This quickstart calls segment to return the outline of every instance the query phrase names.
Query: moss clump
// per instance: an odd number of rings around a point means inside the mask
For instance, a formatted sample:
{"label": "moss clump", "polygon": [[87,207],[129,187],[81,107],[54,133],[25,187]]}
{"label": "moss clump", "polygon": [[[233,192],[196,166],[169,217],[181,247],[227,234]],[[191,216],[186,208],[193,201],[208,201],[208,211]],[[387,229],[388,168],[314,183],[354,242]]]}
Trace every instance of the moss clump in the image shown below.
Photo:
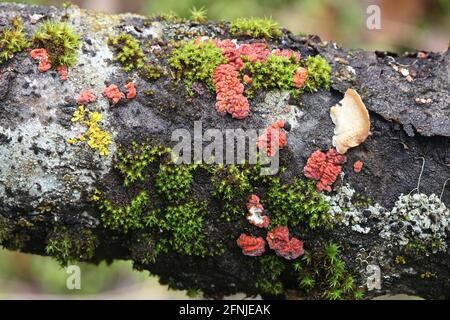
{"label": "moss clump", "polygon": [[320,227],[331,228],[330,217],[328,213],[329,209],[329,205],[315,189],[314,183],[309,181],[295,180],[289,184],[282,184],[278,178],[272,180],[272,185],[263,201],[267,198],[267,205],[271,213],[270,220],[270,228],[280,225],[292,227],[293,226],[304,225],[310,229],[314,229]]}
{"label": "moss clump", "polygon": [[243,34],[249,36],[253,38],[263,38],[270,39],[281,35],[281,31],[278,23],[271,18],[239,18],[231,22],[230,27],[230,33],[233,35],[239,35]]}
{"label": "moss clump", "polygon": [[216,47],[212,41],[201,42],[189,41],[173,51],[168,61],[174,73],[175,79],[180,79],[184,77],[187,90],[189,94],[193,94],[192,89],[192,85],[194,81],[201,81],[206,83],[209,88],[214,89],[213,82],[213,75],[217,66],[226,62],[221,49]]}
{"label": "moss clump", "polygon": [[191,17],[190,17],[192,21],[199,23],[205,23],[207,19],[207,10],[203,7],[202,6],[199,10],[195,7],[193,7],[190,11]]}
{"label": "moss clump", "polygon": [[139,42],[132,36],[123,32],[115,37],[109,37],[108,42],[116,51],[115,60],[119,62],[122,66],[125,71],[130,71],[133,69],[138,69],[144,67],[144,55],[139,45]]}
{"label": "moss clump", "polygon": [[75,111],[71,119],[71,121],[75,123],[79,123],[86,127],[86,131],[80,136],[76,138],[71,138],[67,140],[68,143],[73,144],[77,143],[78,141],[83,142],[87,140],[87,145],[91,148],[95,150],[102,156],[106,156],[109,152],[108,147],[111,142],[111,138],[110,134],[106,131],[101,129],[99,124],[102,120],[102,115],[97,112],[86,112],[86,111],[83,105],[81,105],[78,110]]}
{"label": "moss clump", "polygon": [[229,221],[234,217],[244,212],[243,207],[247,199],[253,188],[249,181],[248,176],[244,170],[240,170],[238,166],[234,165],[217,165],[211,169],[212,175],[212,182],[214,190],[214,196],[222,200],[223,209],[222,212],[222,217]]}
{"label": "moss clump", "polygon": [[35,30],[33,38],[33,45],[37,48],[45,48],[47,51],[49,56],[50,62],[53,66],[65,66],[70,67],[74,65],[76,61],[76,51],[79,47],[79,36],[73,32],[72,28],[68,24],[55,21],[46,21]]}
{"label": "moss clump", "polygon": [[157,80],[162,76],[167,74],[167,72],[162,66],[154,64],[155,63],[146,63],[142,68],[140,72],[143,78],[144,78],[148,81],[153,81]]}
{"label": "moss clump", "polygon": [[315,56],[308,56],[305,64],[308,71],[308,75],[304,85],[305,89],[306,89],[312,92],[320,88],[330,89],[330,77],[331,67],[324,58],[319,55]]}
{"label": "moss clump", "polygon": [[282,273],[285,269],[284,263],[276,256],[264,256],[259,259],[260,265],[260,272],[258,278],[256,282],[256,287],[264,293],[276,296],[283,294],[283,285],[280,279]]}
{"label": "moss clump", "polygon": [[170,153],[170,149],[159,146],[152,147],[144,143],[139,144],[135,142],[132,142],[131,149],[127,152],[121,149],[118,152],[118,158],[119,160],[115,167],[124,175],[124,185],[127,186],[131,183],[138,180],[143,181],[145,177],[144,172],[148,166],[161,157]]}
{"label": "moss clump", "polygon": [[107,199],[102,199],[99,207],[102,212],[101,218],[105,227],[109,229],[125,233],[133,229],[138,229],[142,227],[142,221],[143,211],[148,202],[149,198],[146,191],[141,191],[128,205],[121,207],[116,207]]}
{"label": "moss clump", "polygon": [[16,17],[11,20],[12,28],[7,28],[0,30],[0,65],[6,62],[14,56],[14,54],[20,52],[25,49],[29,46],[28,42],[23,31],[23,23],[21,17]]}
{"label": "moss clump", "polygon": [[169,241],[173,250],[179,253],[189,255],[205,256],[207,252],[205,240],[205,235],[203,232],[203,216],[206,211],[206,204],[201,202],[192,202],[192,201],[185,204],[174,206],[170,206],[166,208],[164,217],[159,223],[160,228],[165,231],[170,232],[171,236]]}
{"label": "moss clump", "polygon": [[182,165],[166,164],[162,164],[157,175],[156,180],[156,186],[159,193],[163,195],[166,200],[175,202],[183,200],[188,194],[191,188],[193,177],[192,172],[196,167],[196,165]]}
{"label": "moss clump", "polygon": [[249,74],[252,78],[251,89],[247,91],[251,95],[254,90],[261,89],[268,90],[272,89],[289,90],[293,90],[293,76],[298,67],[300,66],[294,54],[289,58],[272,54],[267,57],[266,61],[260,62],[246,62],[244,68],[244,73]]}
{"label": "moss clump", "polygon": [[79,232],[74,233],[70,232],[64,227],[56,227],[47,242],[46,251],[47,254],[52,256],[62,265],[66,265],[71,261],[82,261],[91,259],[94,255],[95,249],[97,245],[97,239],[90,229],[84,229]]}
{"label": "moss clump", "polygon": [[0,245],[1,245],[9,239],[11,231],[11,229],[7,220],[1,216],[0,217]]}
{"label": "moss clump", "polygon": [[323,247],[322,249],[313,253],[307,252],[302,256],[302,261],[297,261],[293,263],[293,268],[297,275],[299,288],[303,291],[306,297],[312,299],[328,299],[332,300],[349,299],[363,299],[363,291],[357,288],[355,280],[351,274],[346,270],[345,263],[340,257],[340,247],[336,244],[332,243]]}

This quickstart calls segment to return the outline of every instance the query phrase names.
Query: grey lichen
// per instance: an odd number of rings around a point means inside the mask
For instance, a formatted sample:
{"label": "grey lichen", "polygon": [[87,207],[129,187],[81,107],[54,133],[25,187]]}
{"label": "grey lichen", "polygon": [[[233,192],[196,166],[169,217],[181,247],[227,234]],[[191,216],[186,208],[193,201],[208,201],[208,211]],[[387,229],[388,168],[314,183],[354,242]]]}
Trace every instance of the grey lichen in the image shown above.
{"label": "grey lichen", "polygon": [[394,207],[391,211],[386,213],[386,217],[380,224],[381,230],[380,237],[391,240],[396,244],[402,246],[407,246],[412,249],[416,249],[419,251],[431,252],[444,251],[448,248],[446,241],[450,219],[450,211],[436,194],[427,195],[422,193],[416,193],[411,195],[400,195]]}

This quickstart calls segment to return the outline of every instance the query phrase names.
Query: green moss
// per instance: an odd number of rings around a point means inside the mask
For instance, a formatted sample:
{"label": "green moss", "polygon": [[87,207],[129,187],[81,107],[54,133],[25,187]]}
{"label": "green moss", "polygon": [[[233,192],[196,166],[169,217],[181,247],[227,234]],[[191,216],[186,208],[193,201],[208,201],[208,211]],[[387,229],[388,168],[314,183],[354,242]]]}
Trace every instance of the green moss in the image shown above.
{"label": "green moss", "polygon": [[168,60],[176,79],[180,79],[184,76],[187,92],[192,95],[192,85],[194,81],[201,81],[206,83],[210,89],[214,89],[212,80],[214,71],[218,65],[226,62],[221,49],[217,48],[212,41],[195,43],[195,41],[190,41],[173,50],[169,59]]}
{"label": "green moss", "polygon": [[142,228],[142,221],[143,211],[149,200],[147,193],[148,192],[142,191],[127,205],[122,207],[116,207],[107,199],[101,200],[100,206],[100,210],[102,210],[102,214],[101,216],[104,226],[109,229],[121,232],[126,233],[130,230]]}
{"label": "green moss", "polygon": [[148,81],[153,81],[157,80],[162,76],[167,74],[167,71],[161,66],[154,63],[145,63],[140,72],[143,78],[144,78]]}
{"label": "green moss", "polygon": [[202,6],[199,10],[195,7],[193,7],[190,11],[191,16],[191,20],[192,20],[198,23],[205,23],[207,19],[207,10],[203,7]]}
{"label": "green moss", "polygon": [[118,36],[114,37],[113,36],[109,37],[108,42],[115,50],[116,55],[114,59],[120,63],[125,71],[130,71],[133,69],[138,69],[144,67],[144,55],[139,45],[139,42],[132,36],[126,33],[122,32]]}
{"label": "green moss", "polygon": [[37,48],[44,48],[47,50],[51,64],[56,67],[61,66],[65,66],[70,67],[74,65],[76,61],[76,51],[79,47],[79,36],[73,32],[72,28],[68,24],[55,21],[46,21],[35,30],[33,38],[33,45]]}
{"label": "green moss", "polygon": [[245,212],[243,208],[246,201],[253,188],[249,181],[248,176],[244,170],[242,170],[237,165],[218,165],[211,168],[212,177],[212,182],[214,190],[214,196],[222,200],[223,208],[222,213],[222,217],[229,221],[233,218]]}
{"label": "green moss", "polygon": [[359,299],[363,298],[363,293],[357,286],[354,278],[345,267],[345,262],[340,258],[341,250],[337,244],[330,243],[319,250],[315,250],[314,253],[306,252],[302,257],[301,261],[294,262],[292,266],[298,278],[298,286],[307,299],[328,299],[332,300],[351,299]]}
{"label": "green moss", "polygon": [[152,233],[142,233],[137,236],[133,241],[131,248],[131,256],[132,260],[146,265],[154,263],[159,253],[156,249],[157,244]]}
{"label": "green moss", "polygon": [[0,65],[6,62],[13,57],[15,53],[21,52],[29,46],[28,42],[23,31],[23,23],[21,17],[16,17],[11,20],[12,27],[3,29],[0,30]]}
{"label": "green moss", "polygon": [[270,218],[270,229],[279,225],[292,227],[300,225],[304,225],[310,229],[314,229],[319,227],[328,228],[332,226],[328,212],[329,206],[315,189],[314,183],[302,180],[295,180],[289,184],[282,184],[278,178],[275,178],[265,198],[261,199],[265,203],[272,214]]}
{"label": "green moss", "polygon": [[306,62],[306,66],[308,71],[308,75],[304,85],[305,89],[306,89],[312,92],[318,89],[318,88],[322,88],[329,89],[330,85],[330,77],[331,67],[324,58],[319,55],[313,56],[308,56]]}
{"label": "green moss", "polygon": [[206,212],[206,207],[205,203],[191,201],[185,204],[174,206],[170,206],[166,208],[164,218],[159,223],[160,228],[165,231],[170,232],[171,236],[170,240],[169,240],[173,250],[182,254],[203,256],[207,255],[205,234],[203,232],[203,217]]}
{"label": "green moss", "polygon": [[264,293],[276,296],[283,294],[283,285],[280,279],[282,272],[286,269],[284,264],[279,257],[275,256],[264,256],[259,259],[260,266],[260,270],[258,278],[255,285],[260,290]]}
{"label": "green moss", "polygon": [[230,33],[233,35],[240,35],[242,34],[247,35],[253,38],[263,38],[270,39],[281,35],[281,31],[279,26],[277,22],[270,18],[238,18],[230,23]]}
{"label": "green moss", "polygon": [[47,254],[52,256],[62,265],[66,265],[72,261],[82,261],[91,259],[94,255],[97,244],[97,238],[90,229],[83,229],[80,231],[74,232],[70,232],[64,227],[56,227],[47,242],[46,251]]}
{"label": "green moss", "polygon": [[288,90],[292,91],[296,88],[293,87],[293,76],[298,67],[300,66],[294,55],[289,58],[270,54],[264,62],[246,62],[244,68],[244,72],[252,77],[251,89],[247,91],[251,97],[253,90],[261,89],[268,90],[273,89]]}
{"label": "green moss", "polygon": [[0,217],[0,245],[1,245],[9,239],[11,233],[11,229],[9,223],[7,219],[1,216]]}
{"label": "green moss", "polygon": [[196,167],[196,165],[183,165],[165,164],[161,164],[160,168],[155,181],[158,192],[163,195],[166,200],[176,202],[185,199],[189,192],[190,191],[193,178],[192,172]]}
{"label": "green moss", "polygon": [[127,186],[131,183],[138,180],[143,181],[145,177],[144,173],[146,169],[150,165],[164,155],[168,155],[171,151],[170,149],[159,146],[152,147],[144,143],[139,144],[135,142],[132,142],[131,148],[127,153],[124,149],[119,149],[118,154],[118,162],[115,167],[124,175],[124,185]]}

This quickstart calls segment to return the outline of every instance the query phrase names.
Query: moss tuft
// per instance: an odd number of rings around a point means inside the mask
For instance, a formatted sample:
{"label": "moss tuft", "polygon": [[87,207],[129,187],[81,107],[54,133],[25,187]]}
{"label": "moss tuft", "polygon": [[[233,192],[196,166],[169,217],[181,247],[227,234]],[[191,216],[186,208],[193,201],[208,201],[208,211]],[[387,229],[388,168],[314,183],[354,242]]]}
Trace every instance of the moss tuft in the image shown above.
{"label": "moss tuft", "polygon": [[166,164],[162,164],[157,175],[156,180],[156,186],[159,193],[163,195],[166,200],[171,201],[177,202],[185,199],[189,192],[190,191],[193,178],[192,171],[195,170],[196,166],[195,164],[191,165],[182,165]]}
{"label": "moss tuft", "polygon": [[61,66],[65,66],[70,67],[74,65],[76,61],[76,51],[79,47],[79,36],[73,32],[72,28],[68,24],[55,21],[46,21],[35,30],[33,38],[33,46],[37,48],[44,48],[47,50],[51,64],[56,67]]}
{"label": "moss tuft", "polygon": [[164,218],[159,223],[160,228],[171,233],[170,243],[173,250],[179,253],[189,255],[205,256],[207,254],[205,234],[203,232],[203,216],[206,212],[206,204],[201,202],[194,202],[192,201],[185,204],[174,206],[170,206],[166,208]]}
{"label": "moss tuft", "polygon": [[144,172],[148,166],[161,157],[170,153],[170,149],[159,146],[152,147],[144,143],[139,144],[133,141],[131,146],[131,150],[127,151],[120,149],[118,151],[118,158],[119,160],[115,167],[124,175],[124,185],[127,186],[131,183],[138,180],[142,181],[145,179]]}
{"label": "moss tuft", "polygon": [[318,250],[313,253],[307,252],[303,255],[302,260],[294,262],[292,266],[297,275],[299,287],[307,299],[328,299],[332,300],[353,299],[363,299],[363,291],[358,288],[355,280],[346,268],[345,263],[341,258],[341,249],[339,245],[331,243]]}
{"label": "moss tuft", "polygon": [[21,52],[29,46],[28,42],[23,31],[23,22],[20,17],[16,17],[11,20],[12,28],[6,28],[0,30],[0,65],[6,62],[13,57],[15,53]]}
{"label": "moss tuft", "polygon": [[116,51],[115,60],[119,62],[122,66],[125,71],[130,71],[133,69],[138,69],[144,67],[144,55],[139,45],[139,42],[132,36],[126,33],[122,32],[118,36],[114,37],[109,37],[108,42]]}
{"label": "moss tuft", "polygon": [[47,254],[54,257],[63,267],[72,261],[86,261],[90,259],[94,256],[95,249],[97,245],[97,238],[90,229],[84,229],[79,232],[73,233],[69,232],[65,227],[56,227],[54,231],[51,234],[47,242],[46,251]]}
{"label": "moss tuft", "polygon": [[206,83],[210,89],[214,89],[213,82],[213,77],[214,71],[218,65],[226,62],[221,49],[216,47],[212,41],[202,42],[197,43],[194,41],[190,41],[175,49],[168,60],[176,79],[180,79],[184,76],[187,92],[192,95],[192,85],[194,81],[201,81]]}
{"label": "moss tuft", "polygon": [[293,86],[293,76],[299,65],[298,61],[296,59],[295,55],[293,55],[289,58],[272,54],[267,57],[266,61],[260,62],[246,62],[244,66],[244,73],[250,75],[252,79],[250,90],[247,91],[251,97],[253,90],[261,89],[268,90],[274,89],[287,90],[291,91],[295,89]]}
{"label": "moss tuft", "polygon": [[138,229],[142,228],[142,218],[144,209],[148,202],[149,198],[146,191],[142,191],[135,197],[134,197],[128,205],[121,207],[115,207],[110,200],[106,199],[101,200],[99,208],[102,212],[101,216],[103,223],[106,228],[124,233],[126,233],[130,230]]}
{"label": "moss tuft", "polygon": [[249,36],[253,38],[263,38],[270,39],[281,35],[281,31],[278,23],[271,18],[239,18],[231,22],[230,27],[230,33],[233,35],[239,35],[243,34]]}
{"label": "moss tuft", "polygon": [[198,23],[205,23],[207,19],[207,10],[203,7],[202,6],[199,10],[195,7],[193,7],[190,11],[191,16],[191,20]]}
{"label": "moss tuft", "polygon": [[308,75],[304,87],[311,92],[317,90],[318,88],[322,88],[329,89],[330,87],[330,76],[331,68],[327,61],[319,55],[315,56],[308,56],[305,64],[308,71]]}
{"label": "moss tuft", "polygon": [[265,256],[259,259],[260,266],[260,270],[258,278],[256,282],[256,287],[264,293],[276,296],[283,294],[283,285],[280,279],[281,275],[285,269],[285,265],[278,256]]}
{"label": "moss tuft", "polygon": [[310,229],[314,229],[319,227],[328,228],[332,227],[329,214],[329,205],[315,189],[314,183],[309,181],[295,180],[289,184],[282,184],[278,178],[274,178],[267,194],[267,205],[271,213],[270,220],[270,228],[280,225],[287,226],[293,226],[304,225]]}

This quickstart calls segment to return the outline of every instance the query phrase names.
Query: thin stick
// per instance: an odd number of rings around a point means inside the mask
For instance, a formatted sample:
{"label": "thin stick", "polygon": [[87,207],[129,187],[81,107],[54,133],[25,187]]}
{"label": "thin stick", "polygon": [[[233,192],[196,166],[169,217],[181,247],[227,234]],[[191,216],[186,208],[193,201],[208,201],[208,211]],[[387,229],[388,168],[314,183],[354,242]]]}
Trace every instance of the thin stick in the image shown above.
{"label": "thin stick", "polygon": [[424,169],[425,163],[425,159],[424,157],[420,157],[422,160],[423,161],[419,177],[417,185],[417,187],[411,190],[409,194],[409,195],[415,190],[417,190],[417,193],[420,193],[419,189],[422,176]]}
{"label": "thin stick", "polygon": [[450,179],[450,178],[447,178],[446,181],[445,181],[443,186],[442,189],[440,196],[440,200],[442,201],[442,199],[445,189],[445,187],[447,183]]}

